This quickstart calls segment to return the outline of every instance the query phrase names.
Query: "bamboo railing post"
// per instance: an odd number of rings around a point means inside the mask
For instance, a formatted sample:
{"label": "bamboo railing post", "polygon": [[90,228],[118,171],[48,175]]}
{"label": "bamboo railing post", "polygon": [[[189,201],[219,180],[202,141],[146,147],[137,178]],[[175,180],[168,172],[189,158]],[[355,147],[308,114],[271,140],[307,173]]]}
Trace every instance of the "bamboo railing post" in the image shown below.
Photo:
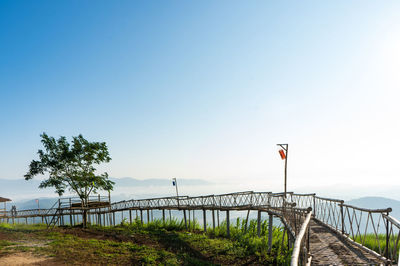
{"label": "bamboo railing post", "polygon": [[272,243],[273,227],[273,215],[269,213],[268,231],[268,252],[271,253],[272,247]]}
{"label": "bamboo railing post", "polygon": [[316,217],[316,195],[314,192],[313,197],[313,207],[314,217]]}
{"label": "bamboo railing post", "polygon": [[246,233],[247,231],[248,221],[250,212],[250,208],[247,213],[245,224],[245,228],[244,229]]}
{"label": "bamboo railing post", "polygon": [[206,211],[207,210],[203,209],[203,220],[204,232],[208,231],[207,230],[206,215]]}
{"label": "bamboo railing post", "polygon": [[344,214],[343,207],[343,203],[344,202],[340,203],[340,207],[341,219],[341,228],[342,234],[346,233],[344,231]]}
{"label": "bamboo railing post", "polygon": [[186,211],[187,210],[183,209],[184,220],[186,231],[188,229],[187,224]]}
{"label": "bamboo railing post", "polygon": [[215,230],[215,211],[213,208],[212,212],[212,216],[213,230]]}
{"label": "bamboo railing post", "polygon": [[190,232],[191,229],[191,212],[189,208],[188,213],[188,226]]}
{"label": "bamboo railing post", "polygon": [[227,232],[227,237],[230,238],[230,223],[229,210],[227,210],[226,212],[226,216]]}
{"label": "bamboo railing post", "polygon": [[[111,212],[111,208],[112,210],[111,205],[111,198],[110,189],[108,192],[109,207],[109,213],[110,211]],[[111,213],[110,213],[109,214],[109,223],[111,227],[112,222],[111,217]]]}
{"label": "bamboo railing post", "polygon": [[70,218],[70,224],[72,227],[72,210],[71,212],[72,208],[71,198],[69,198],[69,210],[70,216],[69,214]]}
{"label": "bamboo railing post", "polygon": [[259,238],[261,234],[261,212],[262,211],[258,210],[257,219],[257,234]]}
{"label": "bamboo railing post", "polygon": [[[386,219],[386,249],[385,256],[387,259],[391,259],[389,257],[389,221],[390,220]],[[389,216],[389,212],[387,212],[387,216]]]}

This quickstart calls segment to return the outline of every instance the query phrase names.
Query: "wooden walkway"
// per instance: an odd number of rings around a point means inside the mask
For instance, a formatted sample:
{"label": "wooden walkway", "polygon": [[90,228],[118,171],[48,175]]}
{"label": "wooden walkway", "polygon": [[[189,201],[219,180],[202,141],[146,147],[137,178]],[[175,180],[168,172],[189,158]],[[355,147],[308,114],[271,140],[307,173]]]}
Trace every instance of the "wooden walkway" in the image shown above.
{"label": "wooden walkway", "polygon": [[310,252],[313,257],[312,260],[312,265],[379,265],[384,263],[380,260],[347,241],[345,241],[329,228],[313,220],[312,219],[310,226]]}

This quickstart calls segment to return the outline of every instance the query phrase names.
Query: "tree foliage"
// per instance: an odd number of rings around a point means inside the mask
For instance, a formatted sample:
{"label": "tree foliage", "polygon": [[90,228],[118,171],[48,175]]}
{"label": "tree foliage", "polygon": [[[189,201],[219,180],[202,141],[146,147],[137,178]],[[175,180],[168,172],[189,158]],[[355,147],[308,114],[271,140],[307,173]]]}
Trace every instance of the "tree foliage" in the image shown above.
{"label": "tree foliage", "polygon": [[42,133],[41,140],[45,150],[38,150],[39,160],[34,160],[30,163],[29,170],[25,176],[26,180],[32,179],[35,176],[48,174],[48,178],[44,180],[40,183],[39,188],[54,187],[56,191],[60,196],[64,194],[66,190],[77,193],[81,200],[86,201],[91,193],[97,193],[98,190],[112,190],[115,183],[108,179],[108,175],[106,172],[96,176],[96,166],[102,163],[108,163],[111,159],[105,142],[90,142],[81,135],[73,137],[71,144],[67,141],[66,137],[62,136],[57,140],[53,137],[49,137],[46,133]]}

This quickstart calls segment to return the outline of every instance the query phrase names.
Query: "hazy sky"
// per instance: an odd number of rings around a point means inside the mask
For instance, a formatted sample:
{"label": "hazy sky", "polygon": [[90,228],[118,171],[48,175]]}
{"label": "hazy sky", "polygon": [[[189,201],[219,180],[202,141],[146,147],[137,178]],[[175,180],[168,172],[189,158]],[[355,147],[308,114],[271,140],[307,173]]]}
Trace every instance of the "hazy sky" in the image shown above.
{"label": "hazy sky", "polygon": [[400,147],[400,1],[347,1],[1,1],[0,6],[0,163],[0,178],[14,179],[22,178],[41,145],[39,135],[43,132],[56,137],[82,134],[91,141],[107,141],[113,161],[103,168],[113,177],[158,178],[197,178],[237,184],[244,190],[255,187],[264,191],[280,189],[282,185],[283,165],[275,143],[289,143],[289,190],[336,184],[362,186],[400,185],[399,151]]}

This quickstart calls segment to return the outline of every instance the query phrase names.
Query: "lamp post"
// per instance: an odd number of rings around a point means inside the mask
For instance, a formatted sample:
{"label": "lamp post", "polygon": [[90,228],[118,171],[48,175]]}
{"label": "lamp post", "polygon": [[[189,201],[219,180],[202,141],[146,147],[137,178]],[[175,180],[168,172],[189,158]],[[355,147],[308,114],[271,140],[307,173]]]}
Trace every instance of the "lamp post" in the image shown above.
{"label": "lamp post", "polygon": [[172,178],[173,186],[175,186],[176,190],[177,199],[178,209],[179,207],[179,197],[178,190],[178,186],[176,178]]}
{"label": "lamp post", "polygon": [[37,199],[35,200],[38,206],[38,212],[40,215],[40,210],[39,199]]}
{"label": "lamp post", "polygon": [[288,144],[277,144],[277,146],[279,146],[283,149],[279,150],[280,157],[281,155],[282,160],[285,160],[284,177],[284,198],[286,201],[287,191],[287,166],[288,148]]}

